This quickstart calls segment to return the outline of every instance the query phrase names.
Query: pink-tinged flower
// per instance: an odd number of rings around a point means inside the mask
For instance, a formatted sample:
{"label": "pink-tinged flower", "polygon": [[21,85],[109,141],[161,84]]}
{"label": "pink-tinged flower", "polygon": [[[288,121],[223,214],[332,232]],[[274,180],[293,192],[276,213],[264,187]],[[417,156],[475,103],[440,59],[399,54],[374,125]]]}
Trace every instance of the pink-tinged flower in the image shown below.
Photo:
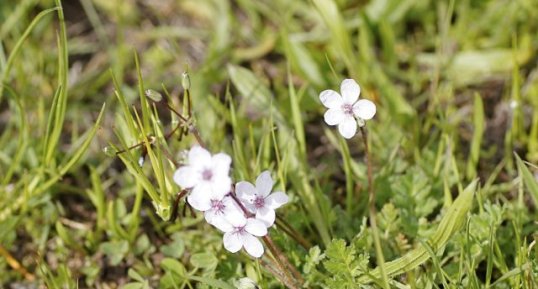
{"label": "pink-tinged flower", "polygon": [[235,216],[226,218],[227,223],[223,223],[220,229],[225,232],[223,239],[224,248],[233,253],[238,252],[241,248],[245,249],[247,253],[256,258],[262,257],[264,250],[263,245],[257,237],[261,237],[267,235],[267,227],[259,220],[252,218],[247,218],[242,215],[233,215]]}
{"label": "pink-tinged flower", "polygon": [[273,185],[273,181],[270,175],[269,171],[263,171],[258,177],[256,181],[256,187],[249,182],[243,181],[236,184],[236,192],[238,197],[243,203],[248,210],[256,215],[256,219],[260,220],[268,227],[272,226],[275,220],[275,210],[289,201],[288,196],[282,192],[277,192],[271,193]]}
{"label": "pink-tinged flower", "polygon": [[211,208],[204,212],[204,216],[207,222],[211,224],[217,228],[223,231],[227,227],[228,219],[237,218],[237,215],[243,215],[243,211],[241,209],[230,196],[226,196],[221,199],[211,199]]}
{"label": "pink-tinged flower", "polygon": [[232,183],[229,174],[231,159],[227,154],[219,153],[212,156],[207,150],[199,146],[194,146],[188,153],[188,161],[187,165],[180,167],[174,174],[173,178],[176,183],[183,188],[192,189],[187,199],[190,205],[197,210],[204,211],[211,209],[211,200],[221,200],[226,194],[230,192]]}
{"label": "pink-tinged flower", "polygon": [[376,112],[376,106],[372,101],[365,99],[358,100],[361,90],[359,85],[352,79],[345,79],[341,84],[340,90],[341,94],[333,90],[325,90],[320,93],[319,97],[323,105],[328,108],[327,112],[324,115],[325,122],[329,125],[338,125],[338,129],[340,133],[344,138],[349,139],[355,135],[357,130],[357,124],[363,127],[365,120],[372,119]]}

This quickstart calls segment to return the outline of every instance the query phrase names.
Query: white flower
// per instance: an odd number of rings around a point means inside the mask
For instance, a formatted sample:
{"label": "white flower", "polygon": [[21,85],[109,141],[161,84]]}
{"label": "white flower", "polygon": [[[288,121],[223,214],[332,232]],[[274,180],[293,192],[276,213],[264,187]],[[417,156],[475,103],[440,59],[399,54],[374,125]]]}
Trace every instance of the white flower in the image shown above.
{"label": "white flower", "polygon": [[321,92],[319,96],[322,104],[329,109],[324,115],[325,122],[329,125],[338,125],[338,129],[340,133],[344,138],[349,139],[353,137],[356,133],[357,127],[357,118],[360,126],[364,126],[364,121],[373,118],[376,112],[376,106],[372,101],[365,99],[358,100],[361,90],[359,85],[352,79],[345,79],[341,84],[340,90],[342,95],[333,90],[325,90]]}
{"label": "white flower", "polygon": [[211,209],[211,200],[221,200],[226,194],[230,192],[232,182],[229,176],[229,172],[231,163],[231,157],[223,153],[216,154],[212,156],[207,150],[199,146],[194,146],[188,153],[188,164],[178,169],[174,174],[173,178],[176,183],[183,188],[192,190],[187,199],[190,205],[197,210],[204,211]]}
{"label": "white flower", "polygon": [[228,228],[227,221],[229,219],[237,218],[237,215],[243,215],[243,211],[241,209],[230,196],[226,196],[221,199],[211,199],[210,209],[204,212],[204,216],[207,222],[213,225],[217,228],[223,231]]}
{"label": "white flower", "polygon": [[272,226],[275,220],[275,210],[284,204],[288,202],[288,196],[282,192],[277,192],[270,194],[273,186],[273,181],[268,171],[263,171],[258,177],[256,181],[256,188],[250,182],[243,181],[236,184],[236,192],[238,197],[249,211],[256,214],[256,219],[260,220],[268,227]]}
{"label": "white flower", "polygon": [[220,229],[225,232],[223,239],[224,248],[233,253],[237,252],[244,247],[248,254],[256,258],[258,258],[262,256],[264,252],[263,246],[259,239],[254,236],[260,237],[267,235],[267,227],[260,221],[254,218],[245,218],[244,215],[233,215],[235,216],[226,218],[227,222],[222,224]]}

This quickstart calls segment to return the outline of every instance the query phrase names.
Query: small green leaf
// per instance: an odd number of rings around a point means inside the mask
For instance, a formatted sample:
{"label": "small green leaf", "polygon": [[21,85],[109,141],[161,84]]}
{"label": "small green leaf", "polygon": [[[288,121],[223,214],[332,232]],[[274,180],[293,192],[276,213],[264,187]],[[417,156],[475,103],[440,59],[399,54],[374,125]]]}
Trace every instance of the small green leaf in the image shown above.
{"label": "small green leaf", "polygon": [[194,276],[190,276],[189,279],[203,283],[208,285],[212,288],[231,289],[236,289],[235,287],[221,280],[211,278],[207,277]]}
{"label": "small green leaf", "polygon": [[176,233],[175,232],[172,236],[173,241],[171,243],[164,245],[160,247],[160,250],[165,256],[175,258],[179,258],[183,255],[185,247],[184,241],[181,238],[180,234]]}
{"label": "small green leaf", "polygon": [[123,240],[119,241],[112,241],[101,244],[101,249],[105,255],[109,258],[110,262],[111,265],[114,266],[118,265],[123,259],[127,253],[129,249],[129,245],[127,241]]}
{"label": "small green leaf", "polygon": [[179,276],[184,276],[185,274],[185,267],[180,262],[175,259],[169,258],[164,258],[161,263],[161,267],[166,271],[172,272],[173,273]]}
{"label": "small green leaf", "polygon": [[78,247],[80,247],[77,243],[72,236],[72,235],[64,226],[60,221],[57,221],[55,225],[56,231],[57,232],[59,237],[69,246]]}
{"label": "small green leaf", "polygon": [[369,256],[365,254],[357,255],[354,245],[347,246],[345,241],[341,239],[334,239],[327,247],[325,254],[327,258],[323,263],[324,266],[332,276],[332,278],[326,281],[326,285],[331,288],[352,288],[356,283],[356,277],[357,277],[366,272],[367,269]]}
{"label": "small green leaf", "polygon": [[203,253],[199,253],[192,255],[190,261],[192,265],[198,268],[215,268],[218,262],[217,258],[211,253],[205,252]]}
{"label": "small green leaf", "polygon": [[146,234],[142,234],[137,240],[134,247],[134,254],[139,255],[137,254],[142,254],[145,252],[155,251],[154,250],[154,248],[151,248],[151,242]]}
{"label": "small green leaf", "polygon": [[128,283],[121,287],[123,289],[140,289],[144,288],[144,284],[142,283],[134,282],[130,282],[132,283]]}
{"label": "small green leaf", "polygon": [[128,276],[132,279],[140,282],[144,282],[144,278],[135,270],[132,268],[131,267],[128,271]]}
{"label": "small green leaf", "polygon": [[325,255],[321,253],[319,246],[315,246],[311,248],[310,247],[309,253],[306,257],[304,268],[304,272],[307,274],[311,272],[315,267],[318,264],[325,258]]}

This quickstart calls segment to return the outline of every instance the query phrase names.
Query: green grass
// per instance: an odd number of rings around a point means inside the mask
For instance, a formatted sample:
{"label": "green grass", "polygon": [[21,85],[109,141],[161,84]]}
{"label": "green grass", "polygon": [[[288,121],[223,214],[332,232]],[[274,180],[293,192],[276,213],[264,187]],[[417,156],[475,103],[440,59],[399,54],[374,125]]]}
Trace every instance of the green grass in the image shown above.
{"label": "green grass", "polygon": [[[183,202],[179,207],[179,219],[171,221],[174,199],[180,189],[171,179],[183,152],[198,142],[192,134],[167,136],[182,121],[163,105],[166,101],[185,116],[188,110],[183,88],[189,88],[193,110],[192,123],[211,152],[227,152],[233,159],[232,179],[253,181],[262,170],[271,170],[277,188],[286,191],[292,201],[276,212],[303,240],[302,244],[291,238],[282,222],[270,231],[272,239],[305,280],[304,288],[538,288],[538,279],[538,105],[538,4],[537,0],[367,1],[219,1],[209,0],[161,1],[95,0],[67,1],[5,0],[0,6],[0,287],[43,285],[50,288],[236,288],[236,281],[247,276],[264,288],[286,287],[265,264],[270,259],[254,260],[244,253],[231,254],[222,247],[222,234],[204,222],[202,215],[183,214]],[[355,78],[362,87],[361,96],[377,102],[377,115],[366,124],[374,184],[377,228],[369,223],[367,165],[361,134],[347,141],[323,121],[324,110],[317,96],[324,89],[337,89],[344,78]],[[164,101],[155,104],[143,93],[148,88],[162,93]],[[143,168],[137,164],[143,151],[148,152]],[[381,250],[374,248],[376,231],[380,237]],[[380,252],[386,262],[379,267]],[[190,83],[181,75],[187,71]]]}

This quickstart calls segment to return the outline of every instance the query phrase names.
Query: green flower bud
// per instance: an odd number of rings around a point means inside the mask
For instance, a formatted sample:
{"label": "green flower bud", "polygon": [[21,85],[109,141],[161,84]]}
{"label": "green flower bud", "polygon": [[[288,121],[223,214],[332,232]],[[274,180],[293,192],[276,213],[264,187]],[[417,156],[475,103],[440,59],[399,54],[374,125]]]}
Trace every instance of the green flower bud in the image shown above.
{"label": "green flower bud", "polygon": [[156,102],[160,102],[162,99],[162,95],[158,92],[154,90],[150,89],[148,89],[145,91],[145,95],[153,101]]}
{"label": "green flower bud", "polygon": [[115,157],[117,153],[117,150],[109,146],[103,148],[103,152],[106,153],[104,154],[110,157]]}
{"label": "green flower bud", "polygon": [[187,72],[183,72],[182,77],[182,85],[185,90],[191,89],[190,88],[190,78]]}

